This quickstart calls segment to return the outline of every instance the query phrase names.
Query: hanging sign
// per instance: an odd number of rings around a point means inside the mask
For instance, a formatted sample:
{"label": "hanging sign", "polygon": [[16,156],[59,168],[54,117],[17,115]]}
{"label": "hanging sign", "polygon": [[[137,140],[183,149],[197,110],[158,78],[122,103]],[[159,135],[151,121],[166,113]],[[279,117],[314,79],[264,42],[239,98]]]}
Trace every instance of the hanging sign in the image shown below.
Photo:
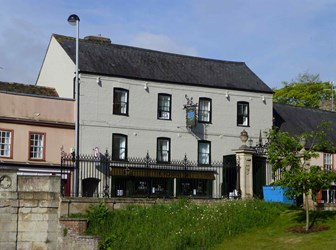
{"label": "hanging sign", "polygon": [[187,99],[187,104],[184,105],[184,109],[186,110],[186,126],[189,128],[195,127],[196,126],[197,112],[197,102],[195,105],[193,102],[193,98],[188,98],[187,94],[186,96],[185,94],[186,101]]}
{"label": "hanging sign", "polygon": [[196,107],[188,107],[186,110],[186,123],[187,127],[194,127],[196,124]]}

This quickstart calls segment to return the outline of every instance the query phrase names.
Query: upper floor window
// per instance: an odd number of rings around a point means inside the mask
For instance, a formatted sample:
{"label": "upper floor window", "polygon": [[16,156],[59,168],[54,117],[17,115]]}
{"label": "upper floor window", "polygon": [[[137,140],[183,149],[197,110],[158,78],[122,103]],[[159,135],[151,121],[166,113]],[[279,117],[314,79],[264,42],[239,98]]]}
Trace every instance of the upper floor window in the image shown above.
{"label": "upper floor window", "polygon": [[158,119],[170,120],[171,118],[171,95],[167,94],[159,94],[158,97]]}
{"label": "upper floor window", "polygon": [[211,160],[211,142],[207,141],[198,141],[198,163],[201,164],[210,164]]}
{"label": "upper floor window", "polygon": [[199,98],[199,103],[198,116],[198,120],[199,122],[210,123],[211,121],[211,99],[207,98]]}
{"label": "upper floor window", "polygon": [[128,90],[123,89],[119,88],[114,88],[113,105],[113,114],[122,115],[128,115]]}
{"label": "upper floor window", "polygon": [[13,135],[13,131],[11,130],[6,130],[0,129],[0,157],[12,158],[12,153]]}
{"label": "upper floor window", "polygon": [[45,160],[45,147],[46,135],[45,133],[31,132],[29,134],[29,146],[30,150],[29,157],[30,160]]}
{"label": "upper floor window", "polygon": [[158,138],[157,141],[157,161],[160,162],[170,162],[170,139],[168,138]]}
{"label": "upper floor window", "polygon": [[127,160],[127,136],[122,134],[113,134],[112,137],[112,159],[115,160]]}
{"label": "upper floor window", "polygon": [[237,125],[240,126],[249,126],[249,103],[247,102],[238,102],[237,105]]}
{"label": "upper floor window", "polygon": [[323,156],[324,166],[324,170],[331,171],[332,169],[332,154],[330,153],[324,153]]}

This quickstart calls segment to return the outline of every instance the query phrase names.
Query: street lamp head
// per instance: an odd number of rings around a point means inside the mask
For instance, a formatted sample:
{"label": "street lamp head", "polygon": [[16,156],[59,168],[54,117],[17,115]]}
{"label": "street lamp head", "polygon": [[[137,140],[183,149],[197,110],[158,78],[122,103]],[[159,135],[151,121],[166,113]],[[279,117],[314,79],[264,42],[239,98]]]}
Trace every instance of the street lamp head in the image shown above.
{"label": "street lamp head", "polygon": [[80,21],[79,17],[75,14],[73,14],[68,17],[68,21],[70,25],[76,25],[77,21],[79,22]]}

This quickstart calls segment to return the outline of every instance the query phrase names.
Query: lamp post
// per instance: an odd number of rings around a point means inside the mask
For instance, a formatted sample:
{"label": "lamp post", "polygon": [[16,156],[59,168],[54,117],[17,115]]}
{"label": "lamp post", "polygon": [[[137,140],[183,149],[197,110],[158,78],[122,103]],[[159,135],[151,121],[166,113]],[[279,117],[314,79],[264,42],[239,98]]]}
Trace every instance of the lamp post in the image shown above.
{"label": "lamp post", "polygon": [[79,194],[79,95],[79,64],[79,60],[78,56],[79,52],[79,24],[80,20],[78,16],[75,14],[73,14],[68,17],[68,21],[70,25],[76,26],[76,66],[75,70],[76,74],[75,79],[75,95],[76,111],[75,132],[75,194],[78,198]]}

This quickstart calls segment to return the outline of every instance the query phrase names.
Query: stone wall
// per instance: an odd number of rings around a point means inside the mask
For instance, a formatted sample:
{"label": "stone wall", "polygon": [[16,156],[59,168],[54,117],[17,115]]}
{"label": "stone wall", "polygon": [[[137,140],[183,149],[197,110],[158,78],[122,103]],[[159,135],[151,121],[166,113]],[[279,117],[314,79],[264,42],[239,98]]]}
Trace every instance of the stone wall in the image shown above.
{"label": "stone wall", "polygon": [[9,249],[57,249],[58,217],[59,194],[60,188],[60,178],[55,176],[32,176],[16,175],[16,171],[0,170],[0,249],[4,250]]}

